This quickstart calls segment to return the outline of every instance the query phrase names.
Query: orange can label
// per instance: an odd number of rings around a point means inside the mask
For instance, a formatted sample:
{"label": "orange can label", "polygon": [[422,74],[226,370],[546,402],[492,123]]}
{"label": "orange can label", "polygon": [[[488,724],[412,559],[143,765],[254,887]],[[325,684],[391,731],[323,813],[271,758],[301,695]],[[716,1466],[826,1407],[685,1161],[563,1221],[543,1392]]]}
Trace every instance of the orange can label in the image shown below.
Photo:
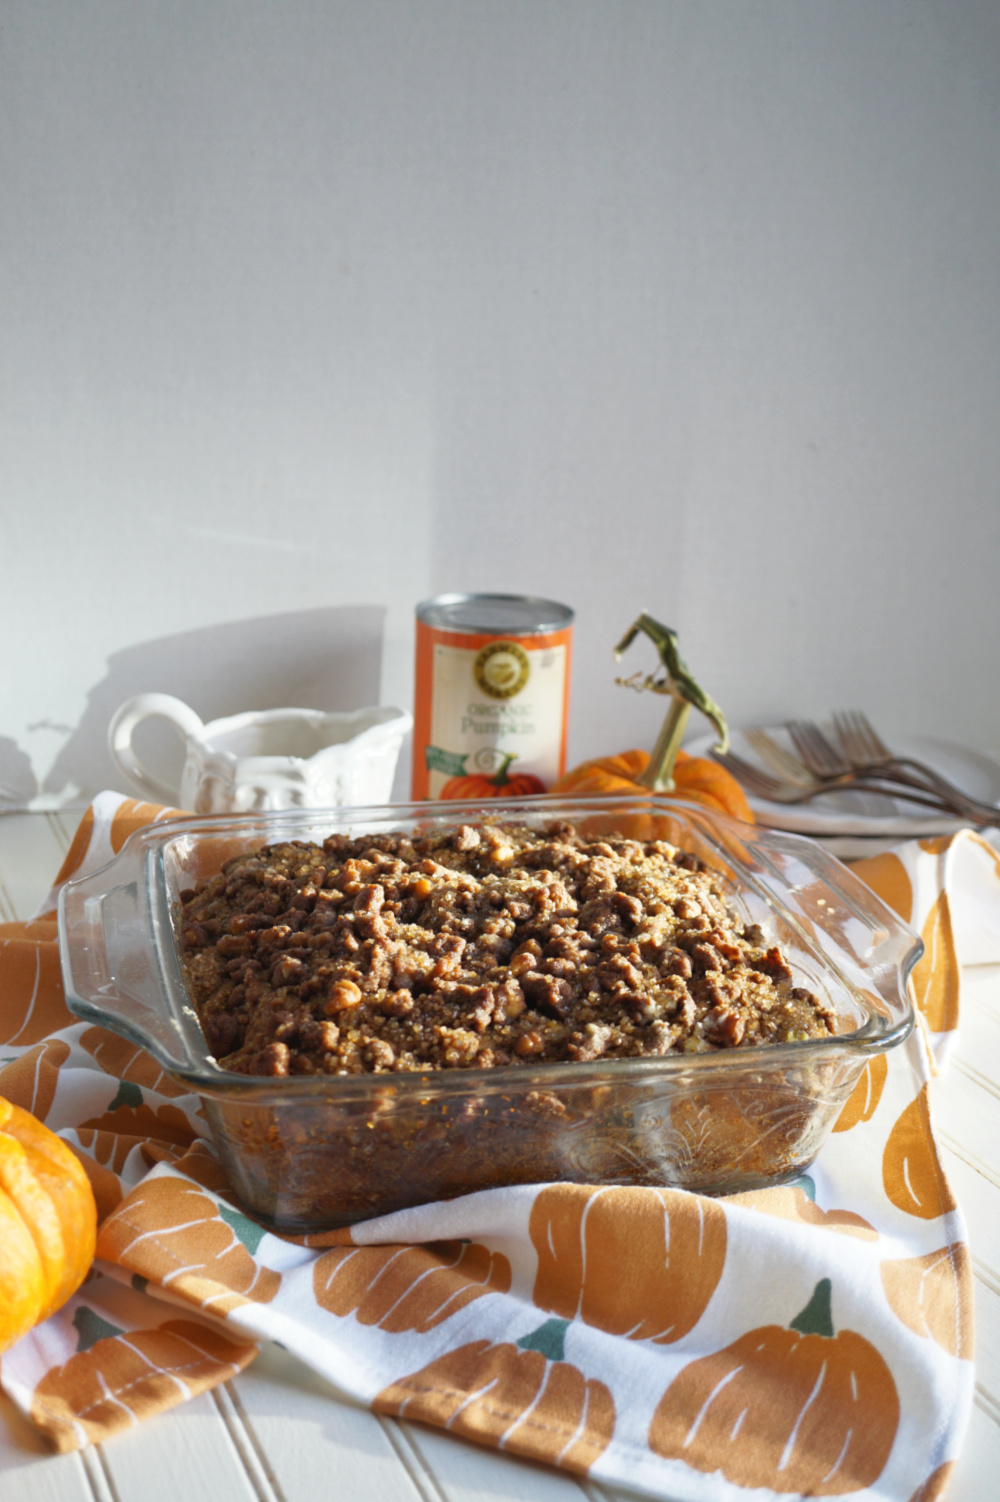
{"label": "orange can label", "polygon": [[448,630],[418,618],[417,629],[412,797],[416,799],[519,796],[546,791],[565,769],[572,627],[523,634]]}

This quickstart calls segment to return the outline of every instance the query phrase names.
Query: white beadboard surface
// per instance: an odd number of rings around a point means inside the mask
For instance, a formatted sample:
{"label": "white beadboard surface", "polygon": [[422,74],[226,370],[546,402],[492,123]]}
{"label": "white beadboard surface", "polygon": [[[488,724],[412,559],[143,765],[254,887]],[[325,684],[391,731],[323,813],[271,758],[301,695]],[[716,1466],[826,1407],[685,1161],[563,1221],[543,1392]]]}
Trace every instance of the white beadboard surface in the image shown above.
{"label": "white beadboard surface", "polygon": [[[583,1502],[605,1502],[628,1495],[489,1451],[435,1431],[379,1417],[342,1401],[322,1379],[277,1347],[269,1347],[235,1380],[106,1444],[67,1456],[53,1456],[29,1424],[0,1395],[0,1502],[208,1502],[324,1502],[343,1497],[355,1502]],[[949,1174],[968,1221],[975,1276],[977,1325],[976,1392],[969,1432],[948,1495],[951,1502],[994,1502],[1000,1470],[1000,966],[984,966],[965,971],[960,1043],[946,1074],[932,1086],[932,1104]],[[16,814],[0,816],[0,921],[27,917],[47,891],[72,834],[67,815]]]}

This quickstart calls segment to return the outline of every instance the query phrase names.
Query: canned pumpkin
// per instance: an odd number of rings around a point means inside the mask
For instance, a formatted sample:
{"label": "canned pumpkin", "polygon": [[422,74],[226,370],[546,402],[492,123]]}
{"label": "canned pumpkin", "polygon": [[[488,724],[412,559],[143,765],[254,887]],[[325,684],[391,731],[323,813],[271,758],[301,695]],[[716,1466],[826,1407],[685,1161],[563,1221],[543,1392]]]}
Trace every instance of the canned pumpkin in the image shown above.
{"label": "canned pumpkin", "polygon": [[412,795],[414,799],[518,796],[544,792],[565,771],[573,611],[563,605],[534,597],[496,594],[445,594],[420,603],[416,613],[416,671]]}

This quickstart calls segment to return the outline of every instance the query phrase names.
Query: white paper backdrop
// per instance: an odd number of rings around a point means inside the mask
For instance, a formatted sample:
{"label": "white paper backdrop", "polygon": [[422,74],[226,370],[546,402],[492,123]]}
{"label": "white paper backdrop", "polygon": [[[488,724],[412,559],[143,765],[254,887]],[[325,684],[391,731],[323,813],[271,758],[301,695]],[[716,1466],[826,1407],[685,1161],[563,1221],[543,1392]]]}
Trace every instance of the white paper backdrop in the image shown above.
{"label": "white paper backdrop", "polygon": [[107,772],[97,749],[114,692],[171,687],[214,716],[254,689],[254,630],[239,653],[237,623],[278,615],[288,678],[264,675],[270,703],[309,684],[322,707],[411,700],[414,603],[443,589],[542,592],[578,610],[571,756],[652,743],[659,707],[613,687],[612,644],[642,606],[680,630],[685,658],[737,724],[860,705],[892,729],[949,734],[983,751],[1000,752],[996,581],[1000,529],[1000,11],[994,0],[333,0],[4,0],[0,39],[0,801],[79,801]]}

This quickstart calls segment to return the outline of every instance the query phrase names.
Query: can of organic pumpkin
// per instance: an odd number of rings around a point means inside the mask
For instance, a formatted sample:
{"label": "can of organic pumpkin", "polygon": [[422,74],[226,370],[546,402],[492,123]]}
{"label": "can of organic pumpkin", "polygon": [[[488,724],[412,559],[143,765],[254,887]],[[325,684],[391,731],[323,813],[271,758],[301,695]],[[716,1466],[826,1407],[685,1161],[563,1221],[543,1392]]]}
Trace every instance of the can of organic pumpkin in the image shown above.
{"label": "can of organic pumpkin", "polygon": [[412,793],[413,799],[515,796],[544,792],[565,771],[573,611],[564,605],[536,597],[498,594],[446,594],[421,602],[416,609],[416,661]]}

